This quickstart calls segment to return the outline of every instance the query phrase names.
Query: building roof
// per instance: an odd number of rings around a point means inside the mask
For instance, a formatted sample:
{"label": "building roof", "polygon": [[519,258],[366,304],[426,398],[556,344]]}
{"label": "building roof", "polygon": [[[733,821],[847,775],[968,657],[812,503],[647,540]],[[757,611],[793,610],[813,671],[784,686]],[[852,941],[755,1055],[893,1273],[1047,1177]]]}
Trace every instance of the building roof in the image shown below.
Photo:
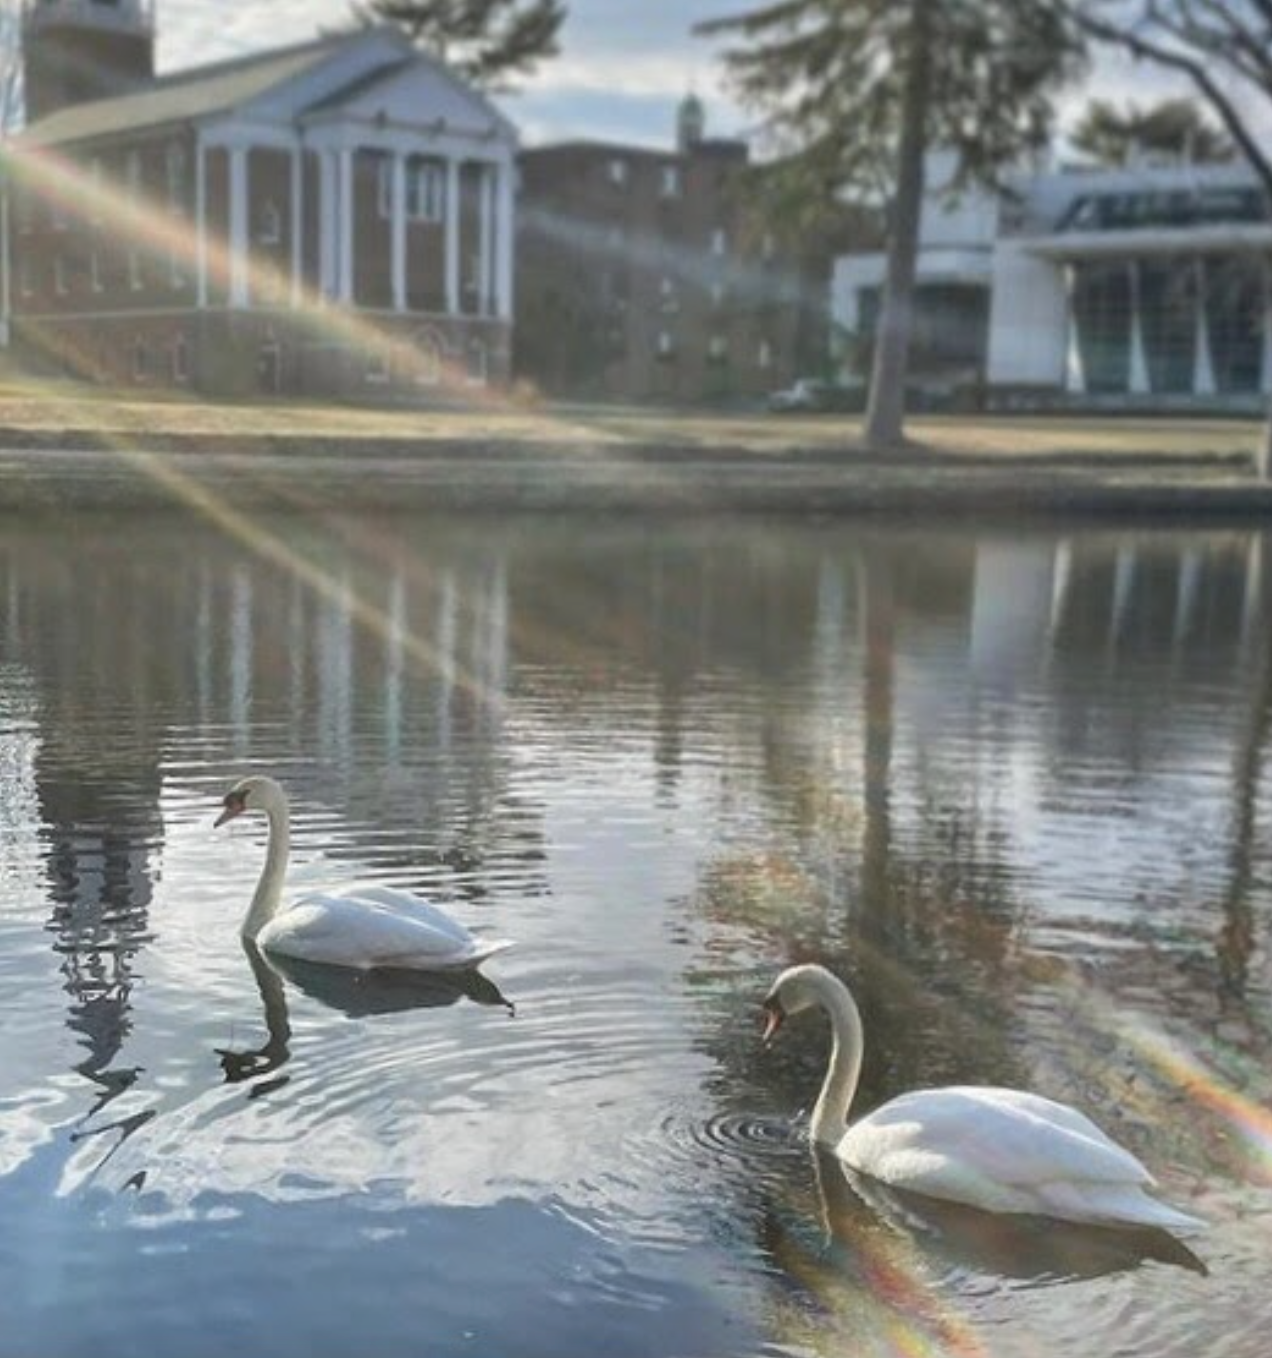
{"label": "building roof", "polygon": [[348,34],[331,35],[299,45],[181,71],[155,80],[135,92],[70,106],[32,124],[20,135],[23,143],[45,145],[77,141],[137,131],[150,127],[191,121],[236,107],[315,66],[350,39]]}

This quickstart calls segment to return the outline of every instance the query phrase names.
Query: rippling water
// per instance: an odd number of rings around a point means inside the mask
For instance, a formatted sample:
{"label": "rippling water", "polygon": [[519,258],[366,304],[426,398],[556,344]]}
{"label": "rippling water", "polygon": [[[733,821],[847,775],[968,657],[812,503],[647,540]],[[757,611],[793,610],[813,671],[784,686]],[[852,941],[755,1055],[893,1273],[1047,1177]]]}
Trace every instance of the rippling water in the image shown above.
{"label": "rippling water", "polygon": [[[0,523],[0,1355],[497,1355],[502,1358],[983,1353],[1259,1356],[1272,1316],[1272,983],[1266,754],[1272,708],[1272,545],[1249,533],[950,534],[803,524],[300,518],[210,528],[172,517]],[[791,1023],[773,1051],[757,1043],[756,1005],[778,967],[821,960],[853,981],[868,1028],[862,1108],[907,1089],[944,1081],[1014,1083],[1080,1104],[1156,1169],[1166,1197],[1212,1223],[1190,1256],[1143,1242],[930,1211],[882,1195],[811,1154],[802,1130],[827,1050],[817,1023]],[[265,849],[260,825],[211,830],[221,793],[248,769],[275,773],[292,791],[295,886],[377,881],[426,892],[472,926],[518,943],[465,985],[269,967],[237,938]]]}

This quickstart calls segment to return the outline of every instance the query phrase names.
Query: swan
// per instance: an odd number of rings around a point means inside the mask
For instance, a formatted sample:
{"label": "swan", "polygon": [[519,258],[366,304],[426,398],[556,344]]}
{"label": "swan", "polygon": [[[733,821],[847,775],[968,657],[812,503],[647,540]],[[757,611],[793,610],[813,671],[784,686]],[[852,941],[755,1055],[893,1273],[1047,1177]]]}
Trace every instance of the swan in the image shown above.
{"label": "swan", "polygon": [[471,968],[512,944],[508,941],[477,938],[438,907],[414,894],[382,886],[357,887],[345,894],[310,893],[282,907],[282,885],[290,850],[289,803],[283,788],[272,778],[258,775],[243,779],[226,794],[214,826],[221,826],[249,811],[262,811],[269,820],[269,840],[265,864],[241,933],[263,951],[304,961],[362,969],[389,968],[403,970],[442,971]]}
{"label": "swan", "polygon": [[909,1093],[892,1100],[849,1126],[846,1119],[859,1079],[863,1048],[862,1017],[847,986],[824,967],[804,964],[781,972],[764,1002],[764,1042],[769,1044],[787,1017],[817,1006],[825,1010],[832,1025],[833,1045],[827,1074],[812,1116],[810,1131],[813,1142],[830,1148],[847,1168],[893,1188],[997,1213],[1034,1215],[1072,1222],[1128,1228],[1153,1227],[1183,1232],[1205,1224],[1151,1197],[1144,1189],[1155,1182],[1145,1167],[1077,1110],[1034,1094],[1007,1088],[957,1086]]}

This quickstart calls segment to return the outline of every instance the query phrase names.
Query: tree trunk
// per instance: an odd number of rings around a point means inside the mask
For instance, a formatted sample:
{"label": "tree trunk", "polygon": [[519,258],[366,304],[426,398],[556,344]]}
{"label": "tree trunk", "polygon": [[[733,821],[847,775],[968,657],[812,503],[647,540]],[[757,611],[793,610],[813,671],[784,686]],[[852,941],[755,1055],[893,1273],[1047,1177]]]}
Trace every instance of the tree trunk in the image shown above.
{"label": "tree trunk", "polygon": [[890,218],[885,283],[875,339],[875,348],[864,436],[869,447],[894,447],[903,441],[906,385],[912,325],[920,220],[923,196],[931,65],[931,0],[911,0],[910,61],[905,83],[896,188]]}

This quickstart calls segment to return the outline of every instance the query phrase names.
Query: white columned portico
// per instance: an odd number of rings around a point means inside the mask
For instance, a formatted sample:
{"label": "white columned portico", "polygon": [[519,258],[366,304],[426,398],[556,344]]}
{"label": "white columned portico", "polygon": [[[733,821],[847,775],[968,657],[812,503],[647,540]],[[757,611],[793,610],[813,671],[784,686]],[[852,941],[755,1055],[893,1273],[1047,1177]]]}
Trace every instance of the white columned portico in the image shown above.
{"label": "white columned portico", "polygon": [[460,310],[459,263],[459,233],[460,217],[459,210],[460,160],[455,156],[449,155],[446,160],[445,217],[445,308],[448,315],[458,315]]}
{"label": "white columned portico", "polygon": [[230,224],[230,274],[229,305],[234,308],[246,308],[250,302],[249,269],[250,265],[248,231],[249,207],[248,151],[245,146],[235,145],[229,149]]}
{"label": "white columned portico", "polygon": [[495,314],[501,320],[511,321],[513,314],[515,233],[514,229],[515,177],[515,164],[510,156],[499,161],[497,173],[496,203]]}
{"label": "white columned portico", "polygon": [[208,241],[206,151],[203,139],[201,135],[195,137],[195,219],[196,241],[196,292],[198,309],[205,309],[208,305]]}
{"label": "white columned portico", "polygon": [[301,307],[303,298],[304,184],[304,143],[297,143],[290,151],[291,289],[290,303],[293,309]]}
{"label": "white columned portico", "polygon": [[405,152],[396,150],[391,153],[391,242],[392,294],[393,306],[396,311],[405,311],[407,307],[407,207],[406,203],[407,185],[407,164]]}
{"label": "white columned portico", "polygon": [[354,166],[354,148],[346,147],[339,152],[339,171],[338,204],[339,213],[338,254],[338,296],[340,301],[347,304],[352,303],[354,294],[354,197],[355,189]]}

